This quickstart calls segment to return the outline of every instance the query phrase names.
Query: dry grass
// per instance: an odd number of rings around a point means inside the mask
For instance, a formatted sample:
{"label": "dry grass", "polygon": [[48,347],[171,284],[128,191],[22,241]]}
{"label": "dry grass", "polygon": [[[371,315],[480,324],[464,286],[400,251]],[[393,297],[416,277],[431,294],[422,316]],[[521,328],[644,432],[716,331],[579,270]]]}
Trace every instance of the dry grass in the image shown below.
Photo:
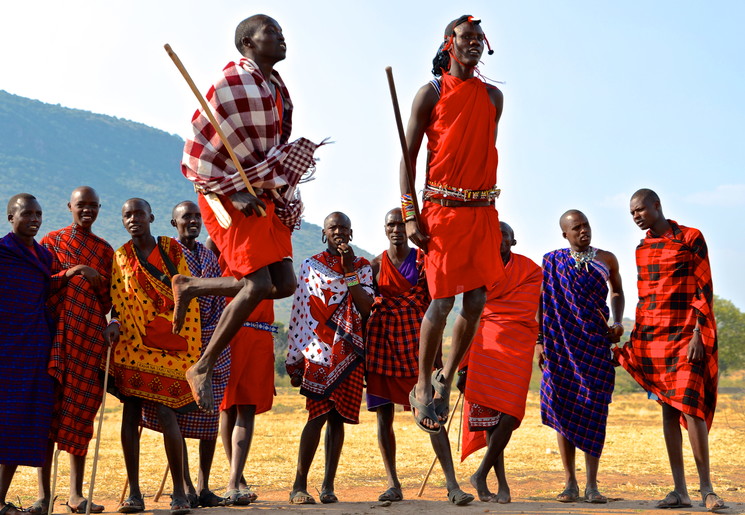
{"label": "dry grass", "polygon": [[[664,495],[672,486],[661,429],[659,407],[641,394],[618,395],[611,407],[606,445],[601,465],[600,479],[605,494],[615,497],[654,499]],[[294,389],[281,387],[272,412],[257,417],[255,436],[245,475],[258,491],[289,491],[294,475],[299,436],[306,418],[303,399]],[[530,392],[527,415],[520,429],[515,432],[506,453],[507,468],[514,496],[532,499],[553,498],[560,489],[563,475],[554,432],[541,424],[537,392]],[[710,438],[712,473],[715,487],[732,502],[745,502],[745,400],[738,394],[720,395],[720,406]],[[359,426],[347,426],[346,440],[336,488],[369,487],[376,491],[384,491],[385,475],[377,446],[375,416],[363,409]],[[107,402],[96,489],[96,500],[111,502],[118,499],[126,478],[119,440],[121,409],[116,398],[110,397]],[[405,488],[418,488],[431,462],[433,454],[427,436],[415,427],[410,414],[398,412],[396,422],[399,476]],[[145,430],[142,437],[141,474],[143,491],[148,497],[156,491],[166,463],[160,434]],[[25,507],[35,499],[36,475],[33,469],[20,467],[7,498],[14,501],[19,495]],[[221,492],[228,478],[227,462],[219,445],[210,485]],[[67,492],[69,464],[63,454],[60,460],[57,492],[64,501]],[[457,476],[465,481],[477,466],[480,453],[457,465]],[[686,471],[693,494],[697,489],[696,472],[690,448],[685,444]],[[310,485],[320,485],[323,472],[322,442],[310,475]],[[429,483],[434,490],[444,485],[443,473],[436,466]],[[190,456],[196,460],[196,441],[189,441]],[[455,453],[458,430],[454,428],[450,435]],[[578,460],[578,469],[584,470],[584,461]]]}

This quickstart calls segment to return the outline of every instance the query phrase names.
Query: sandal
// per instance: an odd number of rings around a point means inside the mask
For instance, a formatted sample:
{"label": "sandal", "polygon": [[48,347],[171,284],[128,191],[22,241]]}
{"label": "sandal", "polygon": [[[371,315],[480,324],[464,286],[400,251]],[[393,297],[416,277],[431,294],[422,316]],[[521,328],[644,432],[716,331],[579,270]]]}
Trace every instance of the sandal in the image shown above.
{"label": "sandal", "polygon": [[176,497],[172,496],[172,500],[170,504],[170,515],[185,515],[191,512],[191,506],[190,501],[186,498],[180,497]]}
{"label": "sandal", "polygon": [[[86,513],[87,505],[88,502],[87,499],[83,499],[77,506],[71,506],[68,501],[62,505],[66,506],[69,512],[75,514],[82,514]],[[91,502],[90,513],[102,513],[105,508],[103,505],[99,505]]]}
{"label": "sandal", "polygon": [[414,416],[416,425],[424,431],[430,434],[436,434],[440,432],[442,426],[440,425],[436,428],[429,428],[423,424],[423,419],[429,419],[438,424],[439,424],[439,418],[435,410],[434,402],[431,402],[425,405],[416,399],[415,391],[416,387],[413,388],[409,395],[409,403],[412,409],[412,413]]}
{"label": "sandal", "polygon": [[557,502],[567,503],[571,503],[579,501],[579,491],[577,486],[572,487],[566,487],[564,491],[559,494],[556,498]]}
{"label": "sandal", "polygon": [[145,506],[143,498],[140,496],[130,496],[122,502],[117,511],[120,513],[137,513],[145,511]]}
{"label": "sandal", "polygon": [[7,502],[0,510],[0,515],[20,515],[26,513],[14,505],[13,503]]}
{"label": "sandal", "polygon": [[47,515],[49,511],[49,503],[41,499],[38,499],[24,512],[33,515]]}
{"label": "sandal", "polygon": [[254,492],[250,490],[250,486],[256,486],[254,485],[249,485],[244,488],[240,488],[240,493],[248,496],[251,503],[255,502],[258,498],[258,495]]}
{"label": "sandal", "polygon": [[198,501],[197,499],[198,506],[205,507],[209,507],[226,506],[226,499],[217,495],[213,492],[207,489],[206,493],[201,493],[198,497]]}
{"label": "sandal", "polygon": [[245,506],[250,504],[250,500],[249,496],[242,493],[239,489],[234,489],[226,492],[225,503],[226,506]]}
{"label": "sandal", "polygon": [[603,504],[608,503],[608,498],[600,493],[597,488],[585,488],[584,495],[584,502],[588,503],[599,504]]}
{"label": "sandal", "polygon": [[459,488],[455,488],[447,492],[448,500],[453,504],[457,506],[463,506],[468,504],[476,498],[472,494],[468,494]]}
{"label": "sandal", "polygon": [[[715,492],[711,491],[702,495],[703,502],[699,505],[706,508],[708,511],[713,512],[720,510],[730,508],[724,504],[724,500],[718,496]],[[714,496],[713,502],[709,503],[708,501],[710,496]]]}
{"label": "sandal", "polygon": [[441,368],[433,371],[431,378],[432,385],[436,393],[441,397],[433,399],[435,411],[438,417],[438,423],[443,424],[447,421],[449,414],[450,386],[445,383]]}
{"label": "sandal", "polygon": [[674,491],[669,492],[665,498],[656,504],[656,508],[661,509],[667,509],[685,508],[693,506],[689,503],[683,503],[681,496],[678,492]]}
{"label": "sandal", "polygon": [[327,504],[338,503],[339,501],[337,497],[334,492],[322,492],[320,495],[320,500],[322,504]]}
{"label": "sandal", "polygon": [[290,493],[290,501],[289,499],[290,504],[316,504],[315,500],[307,491],[301,490]]}
{"label": "sandal", "polygon": [[389,488],[383,493],[379,496],[378,501],[380,502],[384,502],[388,501],[393,502],[398,502],[403,500],[403,496],[401,488],[392,487]]}

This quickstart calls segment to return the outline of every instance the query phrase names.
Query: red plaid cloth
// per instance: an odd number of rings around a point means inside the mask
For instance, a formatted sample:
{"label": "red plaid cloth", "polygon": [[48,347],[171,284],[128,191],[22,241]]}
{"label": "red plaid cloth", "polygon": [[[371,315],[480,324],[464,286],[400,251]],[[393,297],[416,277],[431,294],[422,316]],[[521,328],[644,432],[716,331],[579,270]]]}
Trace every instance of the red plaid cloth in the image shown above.
{"label": "red plaid cloth", "polygon": [[405,377],[416,376],[418,372],[419,333],[422,320],[431,300],[428,293],[421,254],[417,262],[419,277],[417,284],[413,287],[401,274],[389,259],[386,251],[382,253],[379,278],[379,289],[384,289],[388,283],[397,279],[405,281],[409,289],[394,296],[384,296],[376,297],[366,327],[366,367],[368,372],[393,377]]}
{"label": "red plaid cloth", "polygon": [[[327,400],[341,404],[341,400],[357,399],[349,409],[337,406],[337,410],[347,419],[356,423],[361,402],[364,353],[362,318],[355,306],[345,282],[340,257],[325,251],[302,262],[288,330],[288,354],[286,360],[286,368],[291,376],[302,375],[301,394],[318,401]],[[367,293],[372,295],[372,270],[366,258],[356,257],[354,264],[360,283]],[[335,392],[342,386],[342,392]]]}
{"label": "red plaid cloth", "polygon": [[106,316],[112,306],[109,290],[114,249],[104,240],[74,224],[57,231],[49,232],[40,243],[56,256],[63,270],[56,277],[63,276],[66,270],[82,263],[97,270],[104,279],[101,289],[95,290],[83,276],[76,276],[69,280],[66,286],[50,297],[49,302],[57,316],[56,329],[48,367],[57,384],[54,415],[51,430],[51,439],[57,443],[59,449],[81,456],[86,455],[89,443],[93,435],[93,423],[102,400],[103,390],[100,372],[106,352],[106,346],[101,334],[107,325]]}
{"label": "red plaid cloth", "polygon": [[[621,349],[615,349],[619,361],[641,386],[658,397],[660,403],[669,404],[684,413],[704,419],[710,429],[713,420],[717,399],[718,375],[718,352],[716,326],[713,310],[713,286],[706,242],[699,230],[678,225],[675,221],[669,221],[672,227],[672,236],[656,237],[649,231],[636,250],[639,298],[634,329],[629,342]],[[700,363],[689,363],[686,358],[688,345],[698,317],[706,358]],[[685,418],[681,415],[681,424],[685,425]]]}
{"label": "red plaid cloth", "polygon": [[[206,97],[221,128],[239,160],[252,186],[258,189],[282,188],[283,201],[278,216],[290,227],[294,227],[302,212],[302,204],[295,194],[295,188],[304,176],[312,172],[314,164],[313,154],[318,145],[303,138],[288,144],[292,126],[292,104],[287,88],[276,70],[269,79],[275,86],[282,98],[283,112],[281,117],[268,82],[252,59],[242,58],[239,63],[231,62],[223,69],[223,75],[209,90]],[[212,192],[227,196],[246,189],[240,175],[218,135],[201,109],[196,111],[192,119],[194,138],[186,141],[182,162],[182,172],[201,192]]]}
{"label": "red plaid cloth", "polygon": [[326,414],[334,409],[345,419],[347,423],[358,424],[364,380],[364,373],[362,367],[358,366],[336,387],[328,398],[318,400],[310,398],[306,398],[306,408],[309,412],[308,417],[308,421]]}

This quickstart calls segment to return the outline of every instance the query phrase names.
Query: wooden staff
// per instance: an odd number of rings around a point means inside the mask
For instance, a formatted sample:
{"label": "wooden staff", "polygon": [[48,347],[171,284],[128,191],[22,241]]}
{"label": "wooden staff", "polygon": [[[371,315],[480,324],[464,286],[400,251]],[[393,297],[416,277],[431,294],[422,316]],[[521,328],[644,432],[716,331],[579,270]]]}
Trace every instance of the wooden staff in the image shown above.
{"label": "wooden staff", "polygon": [[[165,43],[164,48],[182,75],[197,98],[205,114],[218,135],[229,154],[245,185],[247,190],[251,195],[256,196],[255,192],[248,179],[238,158],[235,154],[233,149],[214,116],[209,105],[196,86],[179,58],[169,45]],[[265,211],[259,205],[259,210],[262,216],[266,216]]]}
{"label": "wooden staff", "polygon": [[58,457],[61,451],[58,447],[54,452],[53,459],[53,476],[50,495],[50,501],[48,505],[48,511],[47,515],[52,515],[54,503],[56,499],[56,495],[55,495],[57,479],[58,463]]}
{"label": "wooden staff", "polygon": [[385,69],[388,81],[394,112],[404,162],[407,174],[407,181],[412,200],[415,220],[418,228],[420,228],[419,220],[420,214],[415,188],[415,179],[413,169],[403,126],[392,70],[388,65]]}
{"label": "wooden staff", "polygon": [[[127,477],[124,484],[120,498],[119,502],[120,506],[124,501],[129,484],[128,477]],[[140,426],[139,429],[138,435],[138,439],[140,439],[143,430],[143,426]]]}
{"label": "wooden staff", "polygon": [[158,502],[163,492],[167,478],[170,468],[168,464],[166,464],[166,465],[162,479],[160,483],[160,485],[153,499],[155,501],[153,502]]}
{"label": "wooden staff", "polygon": [[[421,497],[428,481],[428,479],[437,461],[437,456],[435,456],[431,465],[416,496]],[[460,392],[453,409],[452,413],[453,415],[456,413],[458,405],[464,394]],[[447,429],[445,429],[449,432],[452,422],[455,417],[451,416],[448,422]]]}
{"label": "wooden staff", "polygon": [[106,359],[104,374],[103,395],[99,416],[94,456],[92,466],[92,470],[90,483],[87,503],[86,504],[86,515],[90,515],[93,500],[94,488],[97,470],[97,465],[98,461],[102,427],[105,411],[105,407],[107,391],[111,351],[111,345],[108,345]]}

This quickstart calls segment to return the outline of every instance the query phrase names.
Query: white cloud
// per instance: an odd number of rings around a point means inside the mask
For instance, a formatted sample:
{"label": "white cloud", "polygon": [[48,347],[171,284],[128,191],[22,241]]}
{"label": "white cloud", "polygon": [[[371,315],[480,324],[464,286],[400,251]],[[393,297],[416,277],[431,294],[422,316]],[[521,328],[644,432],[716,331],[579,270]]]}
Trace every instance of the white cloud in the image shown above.
{"label": "white cloud", "polygon": [[745,205],[745,184],[732,184],[728,185],[721,185],[710,191],[702,191],[691,194],[685,197],[684,200],[691,203],[708,206],[727,207]]}

